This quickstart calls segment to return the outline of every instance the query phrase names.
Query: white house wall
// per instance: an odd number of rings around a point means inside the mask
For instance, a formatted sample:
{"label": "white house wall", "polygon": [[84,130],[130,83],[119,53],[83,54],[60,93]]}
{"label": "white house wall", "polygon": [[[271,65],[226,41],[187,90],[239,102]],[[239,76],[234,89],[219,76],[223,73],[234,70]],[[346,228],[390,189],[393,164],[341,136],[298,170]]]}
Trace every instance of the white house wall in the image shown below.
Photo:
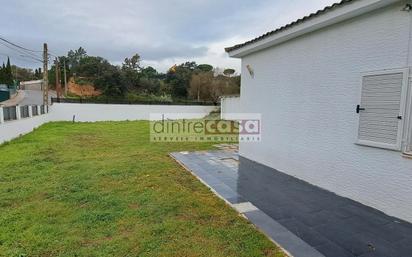
{"label": "white house wall", "polygon": [[[359,115],[354,112],[361,99],[361,72],[407,67],[407,60],[410,25],[410,13],[400,11],[404,5],[398,4],[327,28],[242,58],[242,76],[241,105],[245,112],[262,113],[262,143],[241,143],[240,148],[241,155],[339,194],[348,197],[397,217],[412,221],[412,159],[403,158],[399,152],[356,145]],[[254,78],[249,74],[246,65],[251,66],[254,71]]]}

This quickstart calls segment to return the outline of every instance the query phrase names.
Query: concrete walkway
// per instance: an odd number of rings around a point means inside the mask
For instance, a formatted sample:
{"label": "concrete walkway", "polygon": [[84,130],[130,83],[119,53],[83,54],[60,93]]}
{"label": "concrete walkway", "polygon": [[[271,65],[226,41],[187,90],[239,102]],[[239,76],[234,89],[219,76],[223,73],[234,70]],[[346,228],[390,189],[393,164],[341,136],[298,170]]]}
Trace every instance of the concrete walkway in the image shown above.
{"label": "concrete walkway", "polygon": [[11,99],[1,102],[0,101],[0,106],[8,107],[10,106],[14,106],[18,104],[23,101],[23,98],[24,100],[26,94],[25,94],[24,90],[18,90],[15,96],[14,95]]}
{"label": "concrete walkway", "polygon": [[412,224],[408,223],[346,198],[341,197],[275,170],[241,157],[236,152],[220,151],[211,152],[175,153],[170,155],[189,170],[216,193],[244,215],[260,229],[295,257],[323,256],[330,257],[407,257],[412,256]]}
{"label": "concrete walkway", "polygon": [[[25,90],[25,98],[18,104],[23,105],[42,105],[43,103],[43,92],[38,90]],[[57,96],[56,92],[52,90],[49,90],[49,103],[51,103],[51,98]]]}
{"label": "concrete walkway", "polygon": [[[43,103],[43,92],[38,90],[18,90],[17,95],[10,99],[6,101],[2,102],[0,102],[0,105],[2,105],[6,107],[10,106],[21,105],[21,106],[28,105],[42,105]],[[53,97],[57,97],[56,91],[50,90],[49,91],[49,103],[51,103],[51,98]]]}

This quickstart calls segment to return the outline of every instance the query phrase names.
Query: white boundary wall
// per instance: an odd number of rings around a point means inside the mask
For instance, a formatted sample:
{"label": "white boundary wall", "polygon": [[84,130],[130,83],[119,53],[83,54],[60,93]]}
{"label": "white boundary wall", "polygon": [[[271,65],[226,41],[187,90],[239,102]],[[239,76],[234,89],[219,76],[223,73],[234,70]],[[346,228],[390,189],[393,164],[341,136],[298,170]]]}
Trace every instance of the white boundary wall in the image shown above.
{"label": "white boundary wall", "polygon": [[38,116],[22,119],[12,121],[8,121],[4,123],[0,123],[0,144],[11,140],[20,136],[31,132],[36,128],[48,122],[50,117],[48,114],[44,114]]}
{"label": "white boundary wall", "polygon": [[75,115],[75,121],[84,122],[109,121],[141,120],[149,120],[150,113],[155,113],[176,114],[173,116],[168,116],[169,119],[195,119],[204,117],[216,108],[215,106],[195,106],[173,105],[120,105],[98,104],[61,104],[55,104],[52,106],[50,114],[53,121],[72,121]]}
{"label": "white boundary wall", "polygon": [[172,105],[120,105],[98,104],[55,104],[49,107],[49,113],[33,117],[6,122],[2,123],[0,118],[0,144],[31,132],[36,128],[50,121],[72,121],[74,115],[76,122],[118,121],[135,120],[149,120],[150,114],[157,113],[155,114],[163,113],[167,114],[167,119],[191,119],[202,118],[217,108],[214,106],[194,106]]}
{"label": "white boundary wall", "polygon": [[221,119],[225,120],[229,120],[231,119],[230,114],[236,113],[240,113],[242,112],[241,110],[240,97],[238,96],[226,96],[221,98]]}

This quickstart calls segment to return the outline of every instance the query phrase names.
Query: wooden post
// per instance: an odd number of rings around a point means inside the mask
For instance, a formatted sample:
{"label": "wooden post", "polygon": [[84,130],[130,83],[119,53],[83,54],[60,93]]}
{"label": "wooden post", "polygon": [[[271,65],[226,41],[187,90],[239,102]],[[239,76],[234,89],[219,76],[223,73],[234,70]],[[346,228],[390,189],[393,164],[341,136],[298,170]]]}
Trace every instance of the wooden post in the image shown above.
{"label": "wooden post", "polygon": [[66,59],[64,59],[64,81],[65,93],[65,97],[67,97],[68,91],[67,79],[66,70]]}
{"label": "wooden post", "polygon": [[60,99],[62,91],[61,87],[60,78],[60,69],[59,62],[56,56],[55,65],[56,81],[56,88],[57,98]]}
{"label": "wooden post", "polygon": [[43,52],[43,103],[44,105],[48,105],[49,104],[48,91],[48,52],[47,43],[44,43]]}

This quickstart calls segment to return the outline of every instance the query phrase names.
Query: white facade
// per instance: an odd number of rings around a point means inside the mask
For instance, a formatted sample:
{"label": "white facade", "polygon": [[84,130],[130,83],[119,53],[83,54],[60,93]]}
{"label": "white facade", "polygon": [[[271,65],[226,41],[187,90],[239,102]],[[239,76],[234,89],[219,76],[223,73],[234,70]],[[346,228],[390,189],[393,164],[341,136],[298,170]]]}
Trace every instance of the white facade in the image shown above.
{"label": "white facade", "polygon": [[[395,3],[325,27],[264,49],[262,43],[255,43],[259,51],[253,52],[253,44],[245,47],[245,55],[241,50],[234,50],[231,56],[242,57],[242,74],[241,101],[242,109],[246,112],[262,114],[262,141],[258,143],[240,143],[240,154],[245,157],[304,180],[310,183],[380,210],[388,214],[412,222],[412,159],[405,157],[401,151],[359,145],[358,131],[359,127],[359,115],[355,111],[356,106],[361,103],[362,83],[363,73],[393,69],[404,69],[411,66],[411,30],[412,12],[401,11],[407,2],[397,1]],[[405,96],[405,118],[400,123],[402,133],[401,137],[403,150],[407,145],[406,138],[412,135],[405,121],[411,110],[411,97]],[[283,33],[291,33],[299,28],[292,28]],[[373,1],[356,1],[357,5]],[[411,83],[405,87],[411,94]],[[343,12],[346,7],[342,7],[335,12]],[[331,11],[327,16],[333,16],[335,11]],[[250,66],[255,74],[250,75]],[[394,1],[374,1],[381,3]],[[308,22],[316,23],[316,18]]]}

